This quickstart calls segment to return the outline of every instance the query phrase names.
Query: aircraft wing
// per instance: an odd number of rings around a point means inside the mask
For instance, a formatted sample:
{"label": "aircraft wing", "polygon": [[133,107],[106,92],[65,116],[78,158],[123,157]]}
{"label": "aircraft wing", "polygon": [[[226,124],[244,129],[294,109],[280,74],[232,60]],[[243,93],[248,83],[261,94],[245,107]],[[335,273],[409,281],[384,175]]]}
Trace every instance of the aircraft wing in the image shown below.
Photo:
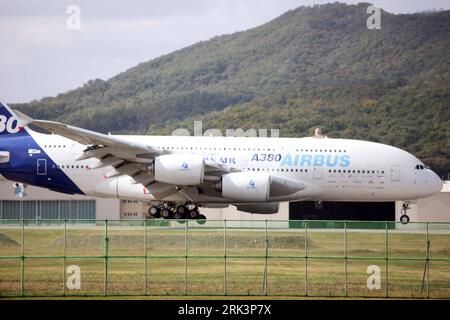
{"label": "aircraft wing", "polygon": [[[141,183],[146,187],[157,184],[162,189],[168,189],[159,196],[164,197],[176,192],[180,192],[181,188],[163,183],[155,181],[152,175],[149,174],[148,165],[152,163],[155,157],[160,155],[173,153],[171,151],[158,149],[146,144],[144,144],[125,138],[112,135],[107,135],[58,122],[32,119],[19,111],[16,111],[20,118],[26,123],[67,138],[88,146],[78,158],[77,160],[83,160],[91,158],[95,158],[99,161],[92,166],[92,170],[110,166],[114,168],[105,174],[105,178],[110,178],[123,175],[128,175],[132,177],[136,184]],[[217,182],[223,174],[236,171],[234,168],[205,159],[205,183],[209,184]]]}
{"label": "aircraft wing", "polygon": [[134,149],[137,151],[142,151],[147,152],[152,150],[152,148],[146,145],[130,140],[121,138],[116,136],[108,135],[88,130],[58,122],[42,120],[33,120],[29,124],[33,125],[51,132],[55,134],[60,135],[85,145],[98,145],[130,149]]}

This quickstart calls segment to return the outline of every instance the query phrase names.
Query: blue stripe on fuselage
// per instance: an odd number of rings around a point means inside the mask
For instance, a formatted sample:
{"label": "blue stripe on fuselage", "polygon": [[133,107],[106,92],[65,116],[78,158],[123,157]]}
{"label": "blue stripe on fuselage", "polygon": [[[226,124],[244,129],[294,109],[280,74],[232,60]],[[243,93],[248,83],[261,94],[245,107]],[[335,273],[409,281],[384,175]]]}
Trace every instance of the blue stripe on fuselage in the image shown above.
{"label": "blue stripe on fuselage", "polygon": [[[56,164],[41,148],[32,137],[25,129],[21,129],[19,132],[0,136],[0,151],[10,151],[10,161],[7,163],[0,163],[0,172],[6,179],[49,189],[54,191],[72,194],[84,194],[77,186]],[[46,161],[41,160],[40,165],[46,163],[45,174],[41,175],[37,174],[37,159],[45,159]],[[29,149],[41,150],[39,154],[29,154]]]}

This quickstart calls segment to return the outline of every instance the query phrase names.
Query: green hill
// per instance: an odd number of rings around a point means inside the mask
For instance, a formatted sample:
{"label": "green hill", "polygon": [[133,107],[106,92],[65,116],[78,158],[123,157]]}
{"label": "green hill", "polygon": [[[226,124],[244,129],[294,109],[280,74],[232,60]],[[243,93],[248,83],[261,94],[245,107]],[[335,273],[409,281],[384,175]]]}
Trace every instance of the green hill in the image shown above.
{"label": "green hill", "polygon": [[310,136],[313,128],[319,126],[328,136],[372,140],[394,145],[414,153],[442,175],[450,171],[450,17],[450,11],[395,15],[383,11],[381,17],[381,30],[369,30],[366,25],[368,3],[350,5],[335,3],[310,7],[300,7],[254,29],[214,38],[138,65],[106,81],[95,79],[77,89],[57,96],[14,106],[33,117],[61,121],[102,132],[127,133],[170,133],[172,129],[180,127],[192,128],[192,120],[204,120],[203,127],[228,128],[279,128],[282,136]]}

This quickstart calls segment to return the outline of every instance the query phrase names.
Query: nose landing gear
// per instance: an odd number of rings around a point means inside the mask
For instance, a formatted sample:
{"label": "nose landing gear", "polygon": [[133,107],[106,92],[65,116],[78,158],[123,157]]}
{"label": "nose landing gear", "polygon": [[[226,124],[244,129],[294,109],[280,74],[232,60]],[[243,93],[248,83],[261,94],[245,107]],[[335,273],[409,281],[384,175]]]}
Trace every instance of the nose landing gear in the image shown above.
{"label": "nose landing gear", "polygon": [[404,202],[402,205],[402,210],[401,208],[402,214],[400,218],[400,222],[405,225],[409,223],[410,219],[408,215],[407,214],[407,210],[411,209],[408,202]]}

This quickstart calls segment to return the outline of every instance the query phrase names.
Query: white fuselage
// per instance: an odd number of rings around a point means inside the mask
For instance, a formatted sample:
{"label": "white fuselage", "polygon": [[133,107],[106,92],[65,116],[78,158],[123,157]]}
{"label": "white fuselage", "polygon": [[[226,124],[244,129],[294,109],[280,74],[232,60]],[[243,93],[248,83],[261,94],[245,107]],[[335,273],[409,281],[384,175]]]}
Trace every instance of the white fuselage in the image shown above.
{"label": "white fuselage", "polygon": [[[441,190],[442,183],[438,176],[414,156],[400,149],[390,146],[366,141],[310,137],[306,138],[191,137],[181,136],[119,136],[123,139],[150,145],[156,149],[175,153],[182,157],[192,154],[198,154],[241,171],[257,174],[268,173],[273,176],[302,182],[308,187],[304,190],[276,200],[281,201],[309,200],[320,201],[378,201],[411,200],[428,196]],[[140,184],[133,183],[132,177],[124,175],[107,179],[104,174],[113,168],[90,169],[97,159],[76,160],[87,147],[64,137],[37,133],[30,130],[30,134],[43,151],[52,159],[56,167],[46,170],[61,169],[87,196],[116,197],[128,199],[152,201],[157,200],[152,191],[152,187],[146,188]],[[223,198],[202,195],[198,193],[195,187],[186,187],[196,202],[213,203],[233,203],[238,202]],[[163,200],[178,202],[186,201],[182,194],[174,193]],[[39,154],[27,155],[22,156],[38,158]]]}

